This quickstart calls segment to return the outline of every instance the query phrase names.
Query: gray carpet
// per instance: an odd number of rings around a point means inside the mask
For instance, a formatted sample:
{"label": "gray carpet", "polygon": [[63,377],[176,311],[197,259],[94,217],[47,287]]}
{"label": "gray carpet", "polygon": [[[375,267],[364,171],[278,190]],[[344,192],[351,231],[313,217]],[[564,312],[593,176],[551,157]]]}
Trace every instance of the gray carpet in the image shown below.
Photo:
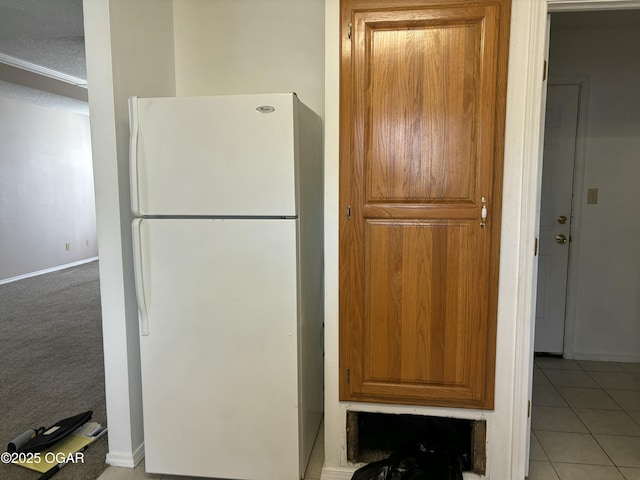
{"label": "gray carpet", "polygon": [[[18,434],[31,427],[50,426],[62,419],[87,410],[93,410],[93,420],[106,425],[102,335],[98,269],[98,261],[88,264],[18,281],[0,286],[0,452],[5,452],[8,442]],[[55,475],[54,480],[95,480],[106,468],[107,439],[104,435],[84,452],[85,464],[69,464]],[[15,465],[0,463],[0,480],[37,480],[40,474]]]}

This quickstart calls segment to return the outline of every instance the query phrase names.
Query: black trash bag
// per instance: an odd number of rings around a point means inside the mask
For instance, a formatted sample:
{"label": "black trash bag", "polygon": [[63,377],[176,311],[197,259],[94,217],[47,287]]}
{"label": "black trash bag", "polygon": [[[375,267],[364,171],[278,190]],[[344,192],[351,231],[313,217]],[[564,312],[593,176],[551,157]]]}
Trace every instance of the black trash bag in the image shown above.
{"label": "black trash bag", "polygon": [[403,449],[391,455],[386,459],[368,464],[355,471],[351,480],[463,480],[462,469],[462,456],[451,451],[429,448],[423,444],[419,443]]}

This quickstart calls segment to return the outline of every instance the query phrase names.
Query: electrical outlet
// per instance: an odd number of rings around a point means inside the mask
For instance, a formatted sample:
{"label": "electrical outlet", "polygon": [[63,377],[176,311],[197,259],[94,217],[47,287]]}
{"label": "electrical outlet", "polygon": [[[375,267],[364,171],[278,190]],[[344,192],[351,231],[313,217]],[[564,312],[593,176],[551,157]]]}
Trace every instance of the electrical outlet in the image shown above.
{"label": "electrical outlet", "polygon": [[65,250],[68,251],[70,250],[70,243],[65,243]]}
{"label": "electrical outlet", "polygon": [[598,189],[596,188],[589,188],[587,191],[587,204],[591,204],[594,205],[598,203]]}

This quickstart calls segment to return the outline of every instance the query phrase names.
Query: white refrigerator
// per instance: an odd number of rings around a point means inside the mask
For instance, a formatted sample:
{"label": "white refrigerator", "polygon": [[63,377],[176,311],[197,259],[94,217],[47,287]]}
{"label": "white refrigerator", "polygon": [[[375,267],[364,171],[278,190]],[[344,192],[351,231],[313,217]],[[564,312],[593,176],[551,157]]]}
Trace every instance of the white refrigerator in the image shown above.
{"label": "white refrigerator", "polygon": [[322,135],[320,119],[293,94],[272,94],[202,97],[130,98],[131,143],[130,168],[136,293],[138,298],[146,470],[153,473],[249,480],[296,480],[303,476],[321,420],[323,407]]}

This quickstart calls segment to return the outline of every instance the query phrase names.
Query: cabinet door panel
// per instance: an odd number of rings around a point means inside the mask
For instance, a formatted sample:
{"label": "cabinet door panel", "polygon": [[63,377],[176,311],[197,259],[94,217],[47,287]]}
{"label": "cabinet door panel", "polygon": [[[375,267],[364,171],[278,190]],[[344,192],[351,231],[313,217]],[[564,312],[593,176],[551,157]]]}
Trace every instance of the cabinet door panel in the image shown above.
{"label": "cabinet door panel", "polygon": [[371,112],[370,123],[365,133],[365,149],[369,150],[367,170],[367,201],[400,201],[427,202],[439,199],[471,202],[475,188],[471,180],[475,177],[473,156],[476,149],[474,115],[478,108],[474,82],[479,72],[479,21],[437,29],[426,22],[409,29],[397,30],[370,27],[368,32],[371,51],[367,71],[370,84]]}
{"label": "cabinet door panel", "polygon": [[[346,213],[340,224],[340,396],[341,400],[487,408],[493,407],[496,317],[506,69],[510,0],[491,0],[472,2],[449,2],[348,0],[342,2],[341,140],[340,204]],[[483,206],[488,219],[482,222]]]}

